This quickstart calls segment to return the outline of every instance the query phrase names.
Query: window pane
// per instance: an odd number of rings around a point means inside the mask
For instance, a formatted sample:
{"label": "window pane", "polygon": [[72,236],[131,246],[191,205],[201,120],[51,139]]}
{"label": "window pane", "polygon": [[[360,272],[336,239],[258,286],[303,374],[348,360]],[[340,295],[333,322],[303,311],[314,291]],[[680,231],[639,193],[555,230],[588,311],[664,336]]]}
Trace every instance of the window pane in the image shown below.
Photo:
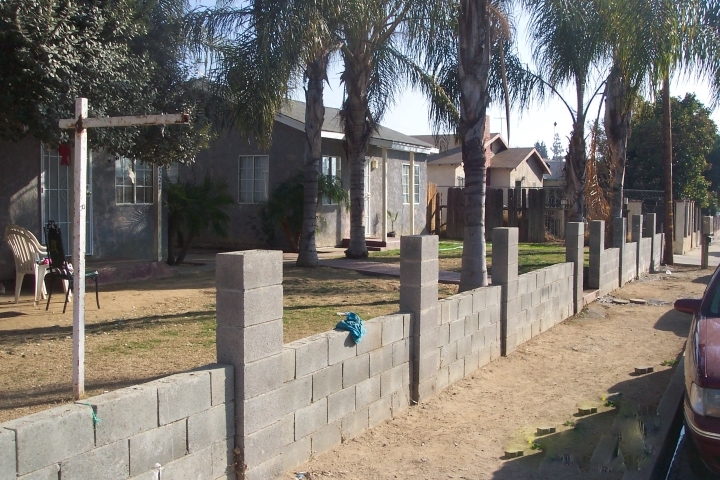
{"label": "window pane", "polygon": [[409,203],[409,165],[405,164],[402,167],[402,177],[401,175],[403,203]]}
{"label": "window pane", "polygon": [[415,164],[414,169],[414,203],[419,205],[420,201],[420,166]]}

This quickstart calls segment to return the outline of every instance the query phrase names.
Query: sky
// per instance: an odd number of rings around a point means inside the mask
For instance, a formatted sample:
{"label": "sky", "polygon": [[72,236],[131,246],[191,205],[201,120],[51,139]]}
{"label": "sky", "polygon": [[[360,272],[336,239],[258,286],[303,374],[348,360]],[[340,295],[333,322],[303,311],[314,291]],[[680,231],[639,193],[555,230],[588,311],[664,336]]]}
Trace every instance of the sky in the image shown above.
{"label": "sky", "polygon": [[[534,145],[538,141],[544,142],[550,152],[555,132],[559,134],[563,146],[567,147],[572,128],[572,118],[562,101],[551,96],[542,103],[537,103],[522,111],[511,109],[509,142],[511,147],[526,147]],[[430,134],[433,130],[428,119],[429,106],[422,93],[407,86],[396,98],[393,106],[388,109],[381,121],[382,125],[408,135]],[[671,95],[675,97],[684,97],[686,93],[695,93],[699,101],[710,108],[711,102],[711,91],[708,83],[698,79],[696,74],[675,75],[671,83]],[[329,84],[325,87],[324,102],[327,107],[340,108],[343,98],[343,87],[339,80],[343,63],[336,59],[330,67]],[[532,65],[532,57],[527,36],[527,18],[523,15],[517,15],[516,39],[521,60]],[[508,135],[505,118],[504,106],[491,104],[488,111],[491,131],[501,133],[507,140]],[[588,120],[597,118],[598,113],[598,103],[596,99],[588,110]],[[574,87],[559,90],[568,99],[574,99]],[[720,107],[711,111],[711,118],[720,126]],[[304,101],[304,93],[302,89],[296,89],[292,94],[293,99]],[[215,0],[198,0],[197,5],[214,6]],[[597,85],[588,87],[588,91],[595,91]]]}

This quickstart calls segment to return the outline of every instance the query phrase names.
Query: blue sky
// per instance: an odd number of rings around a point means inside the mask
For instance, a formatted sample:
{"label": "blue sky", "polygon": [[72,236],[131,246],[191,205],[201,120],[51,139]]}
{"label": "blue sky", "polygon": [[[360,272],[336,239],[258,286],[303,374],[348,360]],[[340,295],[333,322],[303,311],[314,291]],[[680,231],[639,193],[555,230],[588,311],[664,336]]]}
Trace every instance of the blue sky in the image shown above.
{"label": "blue sky", "polygon": [[[552,144],[555,131],[559,134],[562,142],[566,147],[572,128],[572,119],[564,104],[556,98],[550,96],[545,102],[532,105],[523,111],[511,110],[510,143],[513,147],[531,146],[537,141],[544,141],[549,149]],[[394,106],[388,109],[381,123],[385,126],[409,135],[426,134],[432,133],[428,117],[428,104],[421,93],[408,87],[397,96]],[[695,74],[674,76],[671,86],[671,95],[682,98],[687,92],[694,93],[702,103],[709,107],[711,98],[709,85],[705,82],[697,79]],[[329,71],[330,84],[325,88],[325,106],[339,108],[343,98],[343,87],[339,81],[342,63],[336,60]],[[517,42],[519,46],[521,60],[531,64],[531,54],[525,32],[524,19],[522,15],[517,17]],[[489,111],[491,131],[500,132],[507,138],[504,107],[491,105]],[[597,117],[598,105],[596,100],[588,110],[588,120]],[[712,117],[716,124],[720,125],[720,107],[712,110]],[[304,100],[304,94],[301,88],[293,92],[293,99]],[[574,98],[572,86],[560,91],[568,98]],[[214,5],[214,0],[195,0],[196,5]],[[587,88],[594,91],[597,85]]]}

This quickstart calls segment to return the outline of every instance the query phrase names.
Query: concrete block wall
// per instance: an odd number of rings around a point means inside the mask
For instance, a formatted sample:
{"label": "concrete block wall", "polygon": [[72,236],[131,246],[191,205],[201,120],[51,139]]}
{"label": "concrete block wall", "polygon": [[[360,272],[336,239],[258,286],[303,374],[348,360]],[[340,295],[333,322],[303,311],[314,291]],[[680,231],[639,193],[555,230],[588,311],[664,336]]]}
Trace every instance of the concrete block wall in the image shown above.
{"label": "concrete block wall", "polygon": [[280,447],[283,471],[310,460],[312,455],[318,454],[352,438],[407,409],[410,402],[410,330],[411,316],[407,314],[396,314],[363,321],[367,333],[357,346],[346,331],[330,331],[283,345],[283,391],[282,418],[280,431],[281,443]]}
{"label": "concrete block wall", "polygon": [[605,222],[601,220],[590,221],[590,247],[589,270],[589,288],[598,290],[601,296],[608,294],[619,287],[620,271],[620,248],[614,248],[605,249]]}
{"label": "concrete block wall", "polygon": [[519,312],[516,324],[517,345],[524,343],[574,314],[573,284],[574,280],[573,263],[563,263],[530,272],[519,276],[518,288]]}
{"label": "concrete block wall", "polygon": [[[234,479],[233,438],[234,394],[232,366],[211,365],[195,371],[171,376],[152,382],[119,390],[48,410],[0,424],[0,479],[113,479],[144,478],[160,480],[167,479]],[[93,411],[100,421],[93,421]]]}
{"label": "concrete block wall", "polygon": [[638,278],[637,264],[638,244],[634,242],[625,243],[625,247],[622,253],[622,269],[621,286]]}
{"label": "concrete block wall", "polygon": [[449,297],[438,302],[441,315],[440,325],[437,338],[437,347],[439,351],[440,362],[437,375],[436,388],[439,391],[469,375],[501,355],[501,286],[488,286],[465,292]]}
{"label": "concrete block wall", "polygon": [[637,264],[637,268],[638,276],[649,273],[651,271],[652,257],[652,238],[641,238],[638,244]]}

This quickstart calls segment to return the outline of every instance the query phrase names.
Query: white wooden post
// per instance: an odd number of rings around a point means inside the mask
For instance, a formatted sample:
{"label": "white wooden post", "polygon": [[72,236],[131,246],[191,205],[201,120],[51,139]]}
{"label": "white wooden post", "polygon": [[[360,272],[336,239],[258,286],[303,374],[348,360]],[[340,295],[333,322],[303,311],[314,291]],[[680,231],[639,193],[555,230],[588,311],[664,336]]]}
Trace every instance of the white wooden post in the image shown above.
{"label": "white wooden post", "polygon": [[382,220],[381,224],[382,226],[382,241],[387,243],[388,221],[388,214],[387,216],[388,208],[387,185],[387,164],[388,160],[387,153],[387,148],[382,148],[382,214],[381,212]]}
{"label": "white wooden post", "polygon": [[415,210],[414,197],[415,193],[414,178],[415,160],[414,156],[414,152],[411,151],[409,154],[410,160],[409,190],[410,202],[410,218],[411,228],[410,235],[415,235]]}
{"label": "white wooden post", "polygon": [[[187,113],[167,115],[147,115],[100,118],[88,118],[88,101],[84,98],[75,98],[75,119],[63,119],[59,121],[60,129],[75,129],[75,144],[73,172],[73,243],[72,247],[73,279],[73,392],[76,400],[84,396],[84,351],[85,329],[84,315],[85,297],[85,261],[87,197],[87,128],[104,127],[118,127],[169,124],[189,124],[189,117]],[[159,202],[159,183],[156,192]],[[157,252],[162,250],[158,242]],[[157,223],[159,231],[160,219]]]}
{"label": "white wooden post", "polygon": [[[73,277],[73,391],[75,398],[81,398],[84,394],[84,344],[85,326],[84,317],[85,295],[85,253],[86,239],[87,191],[87,131],[84,127],[75,130],[75,144],[73,168],[73,188],[74,192],[73,207],[73,245],[72,260],[74,272]],[[87,117],[88,107],[87,98],[77,98],[75,102],[75,119],[80,122]]]}

